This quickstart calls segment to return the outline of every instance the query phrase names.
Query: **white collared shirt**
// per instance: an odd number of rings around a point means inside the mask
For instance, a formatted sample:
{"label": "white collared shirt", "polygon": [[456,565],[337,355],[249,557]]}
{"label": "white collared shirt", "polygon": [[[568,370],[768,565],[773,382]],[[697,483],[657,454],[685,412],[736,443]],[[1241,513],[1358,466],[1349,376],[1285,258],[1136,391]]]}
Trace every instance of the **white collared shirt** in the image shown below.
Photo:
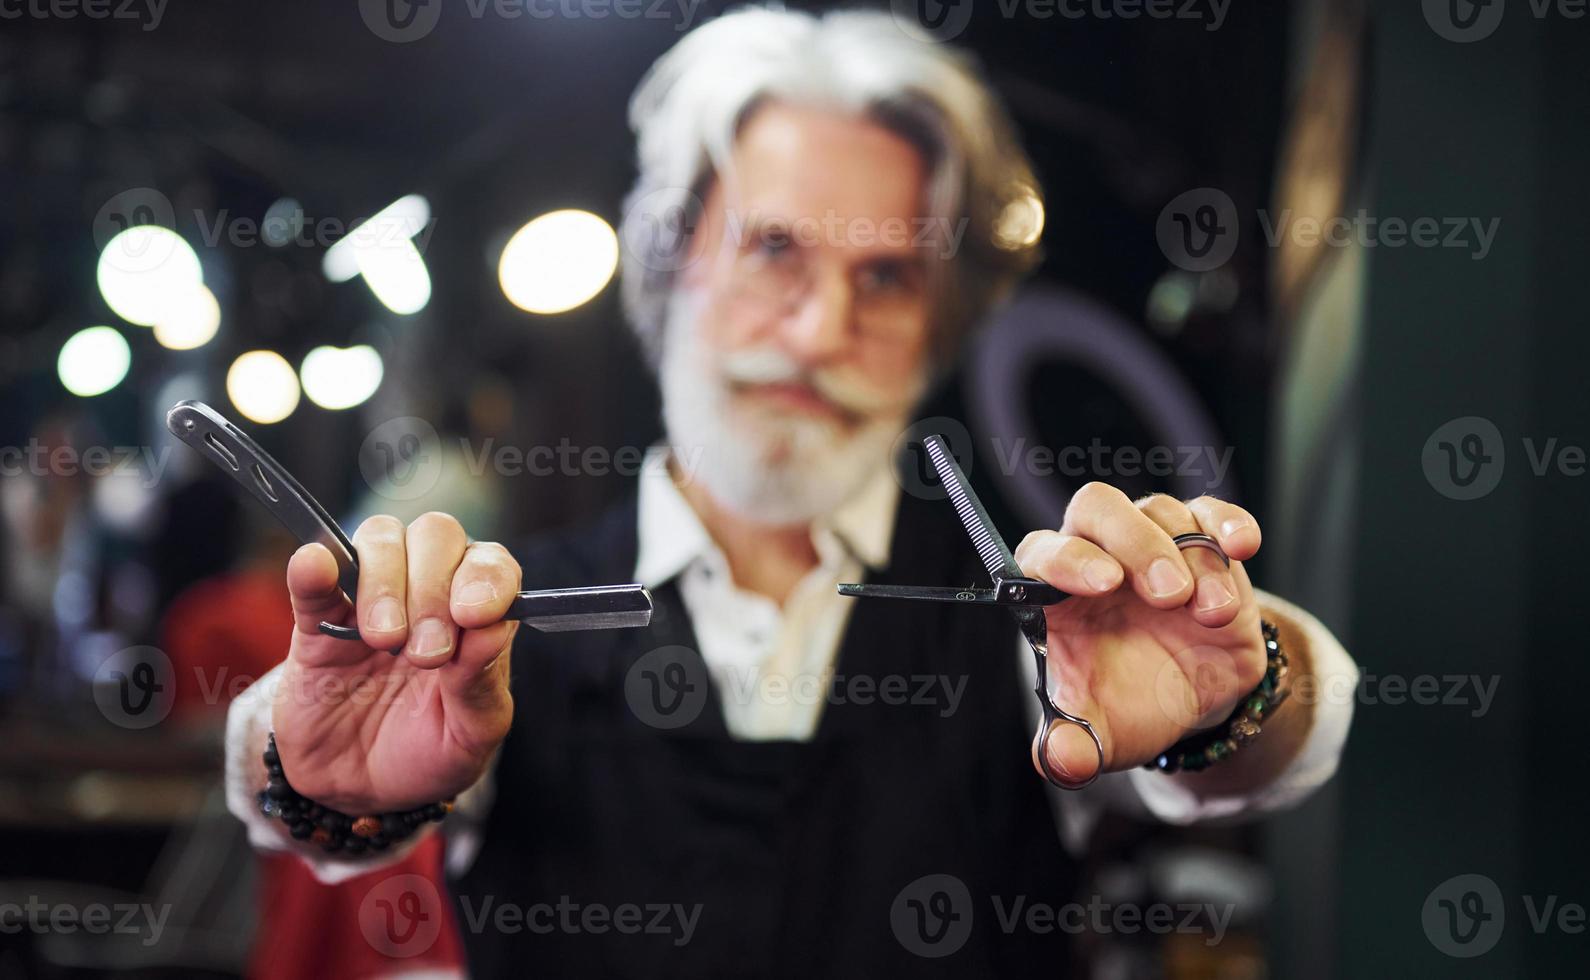
{"label": "white collared shirt", "polygon": [[853,601],[836,593],[839,582],[860,582],[868,570],[886,565],[900,490],[886,470],[882,470],[844,504],[812,526],[812,542],[818,561],[795,586],[782,606],[770,598],[735,586],[727,560],[671,478],[664,453],[651,453],[642,469],[638,497],[638,553],[635,581],[654,589],[676,579],[703,657],[718,689],[729,734],[741,740],[809,740],[821,716],[826,691]]}

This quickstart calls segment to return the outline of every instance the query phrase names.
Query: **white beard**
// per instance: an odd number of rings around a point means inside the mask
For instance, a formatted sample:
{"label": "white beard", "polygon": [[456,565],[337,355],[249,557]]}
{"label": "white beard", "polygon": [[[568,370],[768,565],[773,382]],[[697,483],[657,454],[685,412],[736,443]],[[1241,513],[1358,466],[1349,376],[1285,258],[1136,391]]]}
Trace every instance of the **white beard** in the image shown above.
{"label": "white beard", "polygon": [[[835,419],[736,405],[731,380],[699,341],[696,318],[702,303],[685,290],[676,290],[670,300],[659,374],[666,434],[676,462],[695,461],[690,471],[679,474],[685,482],[697,481],[718,503],[746,519],[762,523],[784,525],[808,523],[833,511],[857,493],[871,478],[889,465],[889,454],[925,381],[920,381],[890,409],[873,408],[856,428],[847,428]],[[743,380],[767,364],[775,375],[783,372],[767,363],[779,359],[763,351],[737,356]],[[859,399],[838,400],[843,408],[860,410]],[[812,378],[827,397],[833,397],[834,387]]]}

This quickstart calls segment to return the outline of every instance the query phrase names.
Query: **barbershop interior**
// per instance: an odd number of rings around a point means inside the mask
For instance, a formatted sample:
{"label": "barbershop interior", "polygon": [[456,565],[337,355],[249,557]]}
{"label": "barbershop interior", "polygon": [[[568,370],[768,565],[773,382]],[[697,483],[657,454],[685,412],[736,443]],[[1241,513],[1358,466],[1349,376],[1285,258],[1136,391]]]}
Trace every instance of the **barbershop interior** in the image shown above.
{"label": "barbershop interior", "polygon": [[1590,695],[1586,616],[1590,427],[1590,17],[1573,3],[1161,0],[903,0],[845,3],[697,0],[0,0],[0,978],[990,977],[1210,980],[1582,976],[1586,966],[1581,699]]}

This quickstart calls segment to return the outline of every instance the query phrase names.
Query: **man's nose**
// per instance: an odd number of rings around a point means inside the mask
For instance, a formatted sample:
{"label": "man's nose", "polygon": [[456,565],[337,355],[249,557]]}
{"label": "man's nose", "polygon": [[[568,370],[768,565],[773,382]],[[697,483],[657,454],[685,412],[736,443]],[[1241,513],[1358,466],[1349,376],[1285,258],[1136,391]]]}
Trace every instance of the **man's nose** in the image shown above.
{"label": "man's nose", "polygon": [[853,299],[849,285],[840,277],[822,277],[812,286],[796,308],[780,324],[780,341],[787,353],[804,364],[816,365],[844,353],[850,342],[850,322]]}

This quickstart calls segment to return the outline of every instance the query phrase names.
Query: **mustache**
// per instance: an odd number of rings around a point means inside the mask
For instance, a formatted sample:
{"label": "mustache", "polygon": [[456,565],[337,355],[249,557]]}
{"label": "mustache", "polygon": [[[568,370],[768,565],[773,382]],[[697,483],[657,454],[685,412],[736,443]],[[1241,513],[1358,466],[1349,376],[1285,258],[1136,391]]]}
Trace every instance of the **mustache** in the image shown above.
{"label": "mustache", "polygon": [[798,383],[812,388],[823,398],[842,410],[853,415],[868,415],[892,406],[899,400],[889,393],[855,381],[830,370],[806,370],[784,353],[770,347],[726,353],[719,358],[719,368],[725,378],[732,383],[746,385]]}

